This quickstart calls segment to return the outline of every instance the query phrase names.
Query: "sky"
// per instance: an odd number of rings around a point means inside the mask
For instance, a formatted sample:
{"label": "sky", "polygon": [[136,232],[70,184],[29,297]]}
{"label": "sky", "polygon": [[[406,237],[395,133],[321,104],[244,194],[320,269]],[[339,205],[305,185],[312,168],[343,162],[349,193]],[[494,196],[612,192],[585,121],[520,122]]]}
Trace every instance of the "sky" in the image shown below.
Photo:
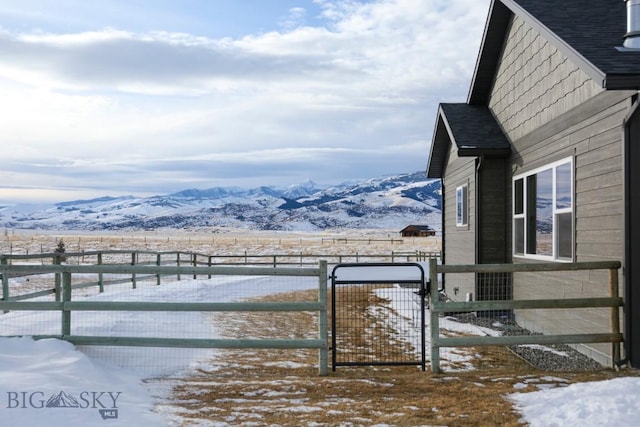
{"label": "sky", "polygon": [[[138,426],[180,425],[185,412],[170,397],[171,381],[142,381],[146,378],[187,375],[193,369],[201,368],[211,371],[225,367],[216,365],[216,353],[206,350],[156,349],[159,353],[144,348],[92,347],[76,348],[70,343],[54,339],[35,341],[29,337],[0,337],[0,414],[7,425],[41,425],[44,419],[49,427],[82,427],[91,425]],[[567,380],[552,375],[538,378],[523,377],[504,398],[512,402],[524,421],[533,427],[562,426],[636,426],[640,411],[637,401],[640,390],[640,377],[633,376],[566,385]],[[228,277],[222,280],[218,276],[214,285],[208,280],[183,280],[131,289],[131,283],[111,287],[103,294],[84,297],[89,300],[146,301],[162,302],[216,300],[232,301],[275,291],[267,276],[257,285],[255,277]],[[132,335],[132,324],[139,336],[156,336],[177,337],[185,333],[184,325],[189,325],[189,338],[220,337],[210,321],[206,322],[200,313],[171,313],[178,317],[166,319],[167,313],[126,312],[123,317],[93,312],[77,312],[72,318],[72,330],[84,335],[121,336]],[[4,336],[27,330],[54,334],[58,322],[47,321],[41,314],[23,311],[0,315],[0,330]],[[282,291],[317,288],[317,279],[296,277],[284,282],[278,279]],[[444,319],[447,328],[462,333],[484,335],[487,329]],[[46,406],[52,397],[59,396],[62,391],[69,406],[61,409],[55,399],[50,402],[55,407]],[[443,361],[451,361],[452,351],[442,353]],[[395,293],[386,288],[383,297],[392,299]],[[300,396],[296,395],[290,406],[300,406]],[[531,384],[537,385],[537,391],[523,392]],[[264,382],[264,390],[269,390],[269,382]],[[264,399],[260,393],[253,398]],[[229,425],[221,420],[217,425]]]}
{"label": "sky", "polygon": [[164,194],[189,188],[287,186],[309,180],[328,185],[341,182],[425,170],[438,102],[465,102],[473,72],[490,0],[102,0],[90,3],[83,0],[0,0],[0,142],[0,203],[68,201],[103,196]]}

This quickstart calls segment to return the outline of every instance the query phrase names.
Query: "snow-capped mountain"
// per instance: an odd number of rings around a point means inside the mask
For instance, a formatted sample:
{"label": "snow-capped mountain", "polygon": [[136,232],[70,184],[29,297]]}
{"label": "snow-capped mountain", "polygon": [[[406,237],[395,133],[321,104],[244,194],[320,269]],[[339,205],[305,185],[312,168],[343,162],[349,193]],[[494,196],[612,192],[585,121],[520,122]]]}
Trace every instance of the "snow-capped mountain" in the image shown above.
{"label": "snow-capped mountain", "polygon": [[172,194],[142,198],[130,196],[122,197],[103,197],[90,200],[78,200],[43,206],[25,205],[0,208],[0,227],[22,229],[65,230],[147,230],[167,228],[195,228],[228,227],[261,230],[313,231],[329,229],[398,229],[410,224],[426,224],[435,229],[440,230],[440,183],[436,180],[428,180],[423,172],[414,173],[371,179],[357,183],[343,184],[331,187],[323,187],[310,181],[286,188],[263,187],[248,189],[233,187],[220,187],[203,190],[189,189]]}

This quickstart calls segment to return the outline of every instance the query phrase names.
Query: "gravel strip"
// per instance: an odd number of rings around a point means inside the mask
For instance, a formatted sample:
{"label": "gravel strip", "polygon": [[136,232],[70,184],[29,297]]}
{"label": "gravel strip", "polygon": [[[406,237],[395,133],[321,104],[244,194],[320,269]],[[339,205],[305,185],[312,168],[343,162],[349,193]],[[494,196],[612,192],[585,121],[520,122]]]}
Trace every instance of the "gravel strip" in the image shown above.
{"label": "gravel strip", "polygon": [[[521,345],[509,346],[510,350],[533,366],[544,371],[565,372],[581,372],[602,370],[604,366],[569,346],[562,344],[548,344],[544,345]],[[504,336],[535,335],[540,335],[519,326],[516,322],[506,317],[499,318],[491,317],[479,317],[471,313],[465,313],[446,316],[460,322],[472,324],[501,332]]]}

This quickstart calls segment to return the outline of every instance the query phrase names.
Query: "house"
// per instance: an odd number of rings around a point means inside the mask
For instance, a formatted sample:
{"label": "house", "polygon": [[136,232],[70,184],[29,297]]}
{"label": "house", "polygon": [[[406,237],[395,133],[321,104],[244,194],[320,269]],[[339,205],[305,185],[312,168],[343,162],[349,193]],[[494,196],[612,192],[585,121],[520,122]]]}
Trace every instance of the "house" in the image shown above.
{"label": "house", "polygon": [[400,231],[402,237],[426,237],[435,236],[436,231],[432,229],[427,225],[408,225]]}
{"label": "house", "polygon": [[[615,1],[607,0],[492,0],[466,103],[444,103],[439,105],[427,167],[427,177],[442,180],[443,208],[442,240],[443,262],[448,264],[552,262],[575,262],[613,259],[623,261],[620,281],[624,304],[625,356],[633,367],[640,367],[640,179],[640,0]],[[550,297],[563,297],[569,288],[573,298],[597,287],[606,296],[607,281],[601,278],[557,276],[549,287]],[[535,277],[504,277],[498,288],[500,298],[529,298],[527,283]],[[483,298],[483,277],[479,275],[456,284],[457,295],[448,292],[452,299]],[[521,319],[529,329],[556,334],[559,320],[547,313],[545,317],[532,315]],[[610,344],[577,345],[578,349],[604,364],[610,356]],[[609,319],[586,316],[574,318],[576,331],[587,321],[607,326]],[[447,292],[451,285],[445,278]]]}

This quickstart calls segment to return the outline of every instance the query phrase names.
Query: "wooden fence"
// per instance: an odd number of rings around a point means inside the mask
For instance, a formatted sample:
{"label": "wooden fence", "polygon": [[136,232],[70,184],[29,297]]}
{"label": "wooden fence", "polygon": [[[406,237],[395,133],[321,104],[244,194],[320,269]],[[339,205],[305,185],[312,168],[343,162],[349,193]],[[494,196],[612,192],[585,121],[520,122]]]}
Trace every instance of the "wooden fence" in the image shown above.
{"label": "wooden fence", "polygon": [[[452,302],[440,301],[436,294],[430,300],[431,366],[434,373],[440,372],[440,356],[439,351],[441,347],[470,347],[496,345],[555,344],[600,343],[612,343],[612,366],[620,357],[620,343],[624,340],[620,330],[620,309],[623,305],[623,301],[618,294],[618,274],[622,264],[618,261],[585,262],[577,263],[486,264],[476,265],[438,265],[436,260],[431,260],[429,268],[431,284],[438,284],[438,274],[475,273],[555,272],[589,270],[609,270],[609,297],[592,298],[514,300],[499,300]],[[610,332],[597,334],[537,335],[507,336],[447,337],[440,337],[439,317],[446,313],[474,312],[488,310],[557,309],[596,308],[610,308]],[[432,289],[438,289],[433,285]]]}
{"label": "wooden fence", "polygon": [[[370,254],[372,253],[361,254],[357,252],[345,254],[284,253],[280,254],[257,254],[246,251],[235,254],[220,254],[214,255],[195,252],[175,251],[127,250],[97,250],[91,251],[59,253],[24,254],[0,254],[0,260],[4,264],[11,264],[15,262],[37,261],[41,264],[59,264],[61,260],[71,264],[96,264],[109,263],[109,259],[134,264],[152,264],[159,265],[172,264],[179,265],[184,264],[195,265],[233,265],[240,264],[263,265],[316,265],[319,259],[326,260],[330,263],[365,262],[369,261],[382,262],[418,262],[440,257],[441,251],[392,251],[388,253]],[[153,262],[148,260],[153,257]]]}
{"label": "wooden fence", "polygon": [[[124,251],[102,251],[89,253],[50,255],[50,264],[19,264],[43,257],[39,255],[0,255],[0,273],[2,277],[2,300],[0,310],[59,310],[62,314],[61,333],[53,336],[81,345],[161,346],[167,347],[224,348],[317,348],[319,352],[319,371],[323,376],[327,371],[327,260],[320,260],[314,268],[280,267],[281,255],[241,255],[244,266],[224,266],[214,256],[179,252]],[[437,253],[424,253],[429,262],[429,275],[432,289],[437,290],[438,274],[544,272],[609,270],[609,297],[589,298],[445,302],[436,297],[429,299],[432,372],[440,372],[440,348],[496,345],[612,343],[612,360],[618,360],[623,337],[620,331],[620,309],[624,303],[618,295],[618,277],[621,264],[617,261],[574,263],[498,264],[471,265],[438,265]],[[320,320],[317,338],[302,340],[237,340],[79,336],[71,334],[71,311],[114,311],[318,311]],[[71,301],[72,289],[97,285],[101,292],[106,284],[116,282],[104,280],[104,275],[127,275],[135,288],[136,279],[155,278],[159,285],[162,277],[187,275],[210,277],[214,275],[313,276],[318,278],[318,301],[265,303],[176,303]],[[546,335],[464,337],[440,337],[439,316],[445,313],[505,310],[589,308],[594,307],[610,308],[610,332],[597,334]],[[55,283],[54,289],[18,296],[9,296],[9,277],[54,273]],[[63,256],[67,259],[81,257],[85,263],[89,257],[96,257],[96,265],[59,264]],[[79,274],[97,274],[98,281],[72,285],[72,276]],[[55,302],[26,301],[24,300],[55,292]],[[272,267],[248,266],[260,259],[269,259],[263,263]],[[120,262],[113,264],[105,263],[114,259]],[[414,253],[399,256],[418,256]],[[224,259],[238,256],[224,255]],[[321,255],[305,255],[311,257],[321,257]],[[296,263],[304,264],[299,258]],[[281,257],[295,256],[287,254]]]}
{"label": "wooden fence", "polygon": [[[213,266],[111,265],[100,264],[92,265],[10,265],[6,256],[0,265],[0,273],[3,279],[3,297],[0,303],[0,310],[44,310],[61,312],[60,334],[34,336],[34,338],[58,338],[80,345],[205,348],[268,348],[291,349],[296,348],[319,349],[319,373],[324,376],[327,372],[328,359],[327,328],[327,263],[321,260],[315,268],[284,268]],[[319,313],[319,325],[317,339],[204,339],[80,336],[71,334],[72,311],[143,311],[218,312],[222,311],[251,312],[313,311]],[[160,277],[170,275],[217,276],[226,275],[259,276],[305,276],[318,278],[318,297],[316,301],[289,302],[216,302],[200,303],[71,301],[72,289],[96,284],[71,285],[73,274],[116,275],[127,275],[134,278],[140,275]],[[18,276],[52,274],[57,278],[54,291],[56,296],[56,302],[27,301],[9,297],[8,278]]]}
{"label": "wooden fence", "polygon": [[[238,265],[283,267],[298,266],[316,266],[320,260],[332,264],[351,262],[423,262],[440,257],[440,251],[393,251],[387,254],[302,254],[251,254],[246,251],[242,254],[220,255],[212,255],[193,252],[172,251],[126,250],[102,250],[64,253],[26,254],[0,254],[0,266],[35,265],[58,265],[63,263],[74,265],[131,265],[166,266],[226,266]],[[2,276],[2,300],[11,298],[16,300],[33,298],[53,293],[57,294],[55,300],[59,299],[61,274],[56,274],[54,288],[17,296],[11,296],[7,280],[14,277],[40,273],[9,268]],[[74,289],[97,286],[102,293],[105,286],[130,282],[135,289],[139,280],[155,280],[157,285],[161,284],[162,274],[155,272],[141,276],[137,273],[131,273],[130,278],[105,280],[103,273],[98,273],[98,280],[74,285]],[[178,280],[182,280],[180,269],[176,274]]]}

